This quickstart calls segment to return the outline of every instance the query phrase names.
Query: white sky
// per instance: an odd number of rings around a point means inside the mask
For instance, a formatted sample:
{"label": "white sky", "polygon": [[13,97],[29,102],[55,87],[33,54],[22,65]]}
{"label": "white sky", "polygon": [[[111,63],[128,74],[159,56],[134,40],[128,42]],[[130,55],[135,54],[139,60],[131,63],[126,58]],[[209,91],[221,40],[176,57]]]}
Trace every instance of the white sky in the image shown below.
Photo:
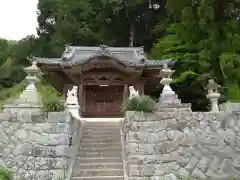
{"label": "white sky", "polygon": [[32,34],[36,35],[37,19],[37,12],[36,14],[38,0],[0,0],[0,36],[1,38],[5,38],[11,40],[20,40],[20,39]]}

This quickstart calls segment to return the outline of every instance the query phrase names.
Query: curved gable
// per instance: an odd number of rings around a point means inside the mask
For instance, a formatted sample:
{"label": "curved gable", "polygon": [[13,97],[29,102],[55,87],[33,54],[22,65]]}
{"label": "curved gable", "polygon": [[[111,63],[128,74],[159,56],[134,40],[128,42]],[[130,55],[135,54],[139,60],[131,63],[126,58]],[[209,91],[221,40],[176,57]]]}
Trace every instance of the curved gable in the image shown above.
{"label": "curved gable", "polygon": [[92,56],[85,61],[81,66],[82,66],[83,71],[87,71],[95,68],[97,69],[106,68],[110,68],[117,69],[121,71],[125,71],[128,66],[128,64],[127,63],[122,61],[118,59],[112,55],[105,55],[99,54],[101,55],[96,55]]}

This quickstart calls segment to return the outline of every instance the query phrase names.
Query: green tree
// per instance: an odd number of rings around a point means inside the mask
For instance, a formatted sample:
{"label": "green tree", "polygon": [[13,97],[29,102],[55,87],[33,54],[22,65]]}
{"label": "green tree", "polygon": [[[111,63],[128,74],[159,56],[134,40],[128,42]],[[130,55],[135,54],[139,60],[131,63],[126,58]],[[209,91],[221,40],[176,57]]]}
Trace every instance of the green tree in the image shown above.
{"label": "green tree", "polygon": [[[240,64],[239,57],[239,39],[240,35],[238,18],[239,14],[239,2],[232,0],[223,1],[211,0],[199,0],[195,1],[189,0],[185,0],[177,2],[172,0],[167,0],[166,6],[168,11],[168,17],[172,22],[169,26],[167,34],[164,38],[159,38],[152,51],[151,56],[157,58],[169,58],[178,60],[176,67],[177,71],[175,75],[177,77],[176,84],[183,84],[179,90],[183,100],[192,102],[195,106],[205,102],[204,98],[204,86],[209,78],[214,78],[223,86],[231,84],[235,84],[238,86],[240,78],[238,73]],[[186,93],[189,88],[189,84],[191,88],[191,93]],[[194,104],[191,99],[197,100]],[[204,105],[200,105],[200,107],[204,107]],[[186,83],[187,86],[182,86]]]}
{"label": "green tree", "polygon": [[12,43],[12,41],[9,41],[5,39],[1,39],[0,37],[0,65],[4,63],[4,61],[8,58],[10,54],[10,50]]}
{"label": "green tree", "polygon": [[38,47],[42,44],[38,44],[38,40],[34,35],[30,35],[20,40],[11,47],[11,56],[13,60],[14,65],[29,65],[29,62],[28,57],[35,55],[34,56],[40,55],[40,47]]}
{"label": "green tree", "polygon": [[[165,15],[164,0],[94,0],[85,0],[81,1],[71,0],[40,0],[38,6],[39,14],[38,18],[39,26],[38,32],[39,36],[39,42],[44,50],[43,56],[59,56],[61,53],[65,44],[76,45],[98,46],[100,44],[104,43],[110,46],[145,46],[148,51],[155,40],[155,33],[153,30],[158,21],[163,19]],[[158,34],[160,31],[158,27]]]}

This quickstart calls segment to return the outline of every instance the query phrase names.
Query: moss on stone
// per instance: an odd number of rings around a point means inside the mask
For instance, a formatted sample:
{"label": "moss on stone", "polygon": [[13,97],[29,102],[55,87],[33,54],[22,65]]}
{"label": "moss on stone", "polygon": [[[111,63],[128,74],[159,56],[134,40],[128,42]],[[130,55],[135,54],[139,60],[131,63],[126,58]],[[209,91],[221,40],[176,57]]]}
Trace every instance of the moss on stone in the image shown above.
{"label": "moss on stone", "polygon": [[8,170],[4,168],[0,167],[0,180],[12,180],[12,173]]}

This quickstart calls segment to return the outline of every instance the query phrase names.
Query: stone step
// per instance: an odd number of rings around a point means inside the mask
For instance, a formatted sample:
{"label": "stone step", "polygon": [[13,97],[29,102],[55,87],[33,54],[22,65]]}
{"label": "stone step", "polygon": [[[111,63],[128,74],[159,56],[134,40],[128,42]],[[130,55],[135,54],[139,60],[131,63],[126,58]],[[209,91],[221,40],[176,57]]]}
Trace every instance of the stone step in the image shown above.
{"label": "stone step", "polygon": [[84,131],[83,129],[83,134],[91,134],[89,133],[97,135],[96,134],[102,135],[103,134],[107,134],[120,135],[120,129],[113,129],[109,130],[111,129],[107,130],[106,129],[102,130],[93,130],[85,129]]}
{"label": "stone step", "polygon": [[85,126],[84,125],[83,130],[88,130],[86,129],[91,130],[97,130],[101,131],[108,130],[117,130],[121,128],[120,126]]}
{"label": "stone step", "polygon": [[121,139],[120,132],[120,123],[112,122],[86,122],[83,129],[82,134],[82,141],[81,141],[75,164],[73,168],[72,180],[88,180],[86,179],[93,180],[124,180],[123,164],[122,155]]}
{"label": "stone step", "polygon": [[121,138],[120,134],[99,134],[101,135],[97,134],[87,133],[88,134],[83,134],[83,139],[98,139],[113,138],[111,139],[116,138]]}
{"label": "stone step", "polygon": [[85,122],[85,125],[92,125],[90,126],[95,125],[101,125],[99,126],[103,125],[101,126],[110,125],[116,125],[120,124],[120,118],[119,121],[94,121],[90,122],[92,121]]}
{"label": "stone step", "polygon": [[85,124],[84,127],[89,128],[104,128],[102,129],[111,128],[120,128],[120,124]]}
{"label": "stone step", "polygon": [[88,127],[84,126],[83,130],[88,130],[97,131],[101,131],[110,130],[108,131],[113,130],[120,130],[120,127],[116,126],[112,126],[108,127],[101,126],[97,127],[99,126],[94,127],[90,126],[92,127],[88,126],[90,127],[86,126]]}
{"label": "stone step", "polygon": [[91,141],[86,141],[84,138],[81,142],[81,144],[121,144],[120,140],[107,140],[103,141],[95,140],[94,139]]}
{"label": "stone step", "polygon": [[102,126],[101,128],[101,126],[99,127],[95,126],[97,127],[88,127],[84,126],[83,130],[96,131],[109,131],[120,130],[120,127],[113,127],[115,126],[110,127],[106,127]]}
{"label": "stone step", "polygon": [[83,139],[85,138],[90,139],[88,138],[94,139],[96,138],[101,139],[105,139],[106,137],[113,138],[119,138],[121,137],[120,133],[116,134],[118,133],[99,133],[93,132],[95,133],[88,132],[86,132],[81,135],[83,135]]}
{"label": "stone step", "polygon": [[103,141],[112,140],[118,141],[121,141],[121,136],[102,136],[104,137],[98,136],[91,137],[89,136],[90,137],[84,136],[83,137],[83,141],[90,141],[88,142],[95,141],[101,141],[99,142]]}
{"label": "stone step", "polygon": [[119,169],[123,168],[123,164],[121,163],[90,163],[88,164],[76,164],[74,168],[74,170],[91,169],[104,169],[106,168]]}
{"label": "stone step", "polygon": [[80,151],[82,147],[83,148],[90,148],[88,149],[97,148],[105,148],[103,147],[110,148],[117,148],[117,147],[121,149],[121,144],[116,142],[117,143],[94,143],[96,144],[82,143],[80,146]]}
{"label": "stone step", "polygon": [[81,157],[120,157],[122,156],[121,152],[122,153],[119,149],[119,151],[113,151],[113,152],[110,150],[106,151],[98,152],[85,152],[81,151],[77,153],[79,154],[76,154]]}
{"label": "stone step", "polygon": [[86,169],[82,170],[74,170],[73,173],[73,177],[81,177],[98,176],[123,176],[123,169]]}
{"label": "stone step", "polygon": [[104,129],[119,128],[122,126],[119,124],[86,124],[85,123],[84,128],[94,128],[98,129],[99,128]]}
{"label": "stone step", "polygon": [[86,139],[83,139],[82,143],[91,143],[89,144],[96,143],[109,143],[120,142],[121,139],[120,138],[118,139],[114,138],[116,139],[104,139],[106,138],[98,139],[90,139],[84,138]]}
{"label": "stone step", "polygon": [[120,134],[120,129],[106,129],[98,130],[100,129],[96,130],[94,130],[90,129],[92,130],[85,129],[84,131],[83,129],[83,134],[86,133],[96,133],[101,134],[105,133],[110,134],[117,134],[115,133]]}
{"label": "stone step", "polygon": [[108,150],[112,152],[117,152],[122,151],[122,148],[119,146],[112,146],[110,150],[109,147],[81,147],[80,145],[79,152],[101,152],[108,151]]}
{"label": "stone step", "polygon": [[108,157],[100,158],[88,158],[80,157],[82,158],[77,158],[76,160],[76,164],[82,164],[97,163],[117,163],[122,162],[122,158],[120,157],[114,157],[106,158]]}
{"label": "stone step", "polygon": [[102,176],[98,177],[94,176],[95,177],[73,177],[72,180],[124,180],[124,177],[122,176]]}

